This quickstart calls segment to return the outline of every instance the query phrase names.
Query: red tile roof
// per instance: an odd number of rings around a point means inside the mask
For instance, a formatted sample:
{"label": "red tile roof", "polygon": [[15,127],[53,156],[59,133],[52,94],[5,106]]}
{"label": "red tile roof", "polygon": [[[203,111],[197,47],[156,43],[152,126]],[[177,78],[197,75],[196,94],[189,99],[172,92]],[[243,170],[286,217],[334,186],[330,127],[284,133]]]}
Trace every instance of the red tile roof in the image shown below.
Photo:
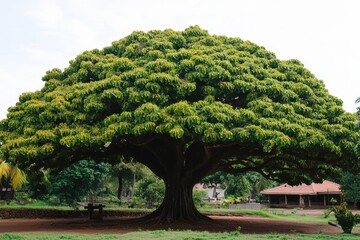
{"label": "red tile roof", "polygon": [[270,195],[307,195],[328,194],[341,194],[340,185],[336,183],[329,181],[326,180],[322,183],[313,183],[309,185],[303,184],[296,186],[291,186],[287,184],[284,184],[274,188],[264,190],[260,192],[261,194]]}

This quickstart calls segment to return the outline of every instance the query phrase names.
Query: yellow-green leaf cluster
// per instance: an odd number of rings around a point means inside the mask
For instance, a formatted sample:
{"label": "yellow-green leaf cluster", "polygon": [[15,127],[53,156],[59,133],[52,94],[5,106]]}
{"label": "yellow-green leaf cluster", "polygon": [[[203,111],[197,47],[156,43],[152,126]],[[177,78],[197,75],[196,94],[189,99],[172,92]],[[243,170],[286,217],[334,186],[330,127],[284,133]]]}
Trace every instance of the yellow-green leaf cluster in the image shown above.
{"label": "yellow-green leaf cluster", "polygon": [[330,95],[323,84],[297,60],[282,61],[276,58],[275,54],[256,44],[236,38],[212,35],[196,26],[177,32],[172,30],[143,32],[137,31],[101,50],[86,51],[75,58],[65,70],[54,69],[47,72],[43,78],[45,85],[40,91],[22,94],[17,105],[9,109],[8,118],[0,122],[0,137],[5,143],[0,151],[6,159],[12,158],[19,161],[23,158],[35,160],[39,157],[56,158],[57,153],[74,152],[90,148],[95,152],[104,152],[104,143],[120,143],[135,138],[137,143],[147,136],[170,137],[186,144],[197,141],[206,144],[227,144],[237,146],[247,144],[267,153],[291,153],[293,149],[300,153],[310,153],[315,156],[326,156],[328,160],[350,155],[354,140],[355,118],[343,110],[339,99]]}

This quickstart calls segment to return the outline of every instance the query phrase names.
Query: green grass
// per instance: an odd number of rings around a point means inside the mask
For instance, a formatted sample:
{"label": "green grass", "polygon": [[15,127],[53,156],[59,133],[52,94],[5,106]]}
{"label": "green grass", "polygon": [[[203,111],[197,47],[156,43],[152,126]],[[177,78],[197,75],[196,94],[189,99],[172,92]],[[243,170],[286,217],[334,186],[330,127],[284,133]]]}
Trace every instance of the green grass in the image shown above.
{"label": "green grass", "polygon": [[0,204],[0,209],[3,208],[21,208],[40,209],[50,209],[69,210],[74,210],[74,208],[64,205],[57,205],[51,204],[47,202],[40,200],[33,200],[32,202],[24,204],[18,204],[17,202],[13,201],[12,201],[9,203]]}
{"label": "green grass", "polygon": [[271,218],[275,216],[274,214],[271,214],[264,210],[260,210],[244,209],[233,209],[213,208],[205,208],[203,209],[199,209],[200,212],[204,214],[213,214],[230,215],[241,215],[239,216],[246,215],[255,216]]}
{"label": "green grass", "polygon": [[48,234],[50,233],[42,234],[0,234],[0,240],[8,240],[12,239],[20,240],[24,239],[29,240],[53,240],[57,239],[80,240],[90,239],[97,240],[111,240],[115,239],[138,240],[142,240],[146,239],[153,240],[225,240],[233,240],[237,239],[250,240],[262,240],[266,239],[289,240],[358,240],[360,237],[353,235],[339,235],[333,236],[320,234],[312,235],[296,234],[298,235],[270,234],[263,235],[251,234],[241,234],[237,232],[227,233],[214,233],[190,231],[171,231],[159,230],[157,231],[147,231],[133,232],[125,234],[95,234],[91,235],[85,234]]}
{"label": "green grass", "polygon": [[[198,210],[203,214],[207,214],[234,215],[238,215],[242,216],[245,215],[252,216],[256,216],[275,219],[284,220],[296,221],[314,223],[328,223],[328,221],[335,221],[335,219],[332,215],[325,219],[323,216],[305,216],[297,214],[296,209],[288,211],[284,211],[280,209],[264,209],[260,210],[244,209],[235,209],[213,208],[202,208]],[[34,201],[25,205],[19,204],[14,201],[10,202],[10,204],[1,204],[0,208],[18,208],[47,209],[70,210],[74,210],[74,208],[68,206],[60,205],[54,205],[44,201],[38,200],[32,200]],[[155,209],[135,208],[111,207],[107,207],[106,210],[113,210],[133,212],[150,212]],[[84,209],[81,206],[80,209]]]}
{"label": "green grass", "polygon": [[296,214],[296,212],[292,213],[286,213],[282,211],[268,210],[264,209],[264,210],[239,209],[238,209],[200,209],[201,212],[205,214],[209,214],[234,215],[241,215],[256,216],[275,219],[283,220],[298,221],[305,222],[322,223],[326,223],[329,221],[335,221],[335,219],[332,215],[327,218],[322,217],[324,216],[312,216],[304,215],[306,216]]}
{"label": "green grass", "polygon": [[[333,221],[336,219],[331,215],[328,219],[321,216],[303,216],[295,214],[287,213],[280,210],[263,210],[241,209],[205,208],[202,209],[198,209],[204,214],[208,214],[233,215],[237,215],[244,216],[242,215],[255,216],[277,219],[299,221],[303,222],[326,223],[329,221]],[[47,209],[70,210],[74,210],[75,208],[63,205],[55,205],[44,201],[38,200],[32,200],[34,201],[25,205],[16,203],[17,202],[13,201],[8,204],[1,204],[0,208],[19,208],[42,209]],[[132,212],[150,212],[155,209],[135,208],[111,207],[107,207],[106,210],[114,210]],[[81,206],[79,209],[83,209]]]}
{"label": "green grass", "polygon": [[[0,204],[0,209],[3,208],[12,208],[16,209],[20,208],[39,209],[47,209],[68,210],[73,210],[77,209],[75,207],[71,207],[66,205],[52,204],[48,202],[40,200],[33,200],[32,202],[24,204],[20,204],[15,201],[11,201],[10,203],[4,203]],[[136,208],[128,208],[109,206],[111,207],[106,207],[106,210],[117,210],[121,211],[138,212],[151,212],[155,210],[156,209]],[[84,209],[82,206],[78,206],[78,208],[83,210]]]}

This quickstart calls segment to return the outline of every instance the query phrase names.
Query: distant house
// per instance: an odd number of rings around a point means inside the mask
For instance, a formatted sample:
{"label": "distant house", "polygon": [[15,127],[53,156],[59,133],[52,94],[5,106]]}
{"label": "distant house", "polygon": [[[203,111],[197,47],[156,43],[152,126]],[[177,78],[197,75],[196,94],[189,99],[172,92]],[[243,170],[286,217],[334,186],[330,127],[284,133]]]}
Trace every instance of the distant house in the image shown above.
{"label": "distant house", "polygon": [[322,183],[313,183],[309,185],[303,184],[296,186],[292,186],[285,184],[272,188],[261,191],[260,193],[268,196],[269,203],[269,207],[276,207],[293,208],[297,207],[308,208],[325,208],[331,205],[330,201],[332,198],[339,202],[340,202],[340,196],[342,193],[340,189],[340,185],[336,183],[326,180]]}

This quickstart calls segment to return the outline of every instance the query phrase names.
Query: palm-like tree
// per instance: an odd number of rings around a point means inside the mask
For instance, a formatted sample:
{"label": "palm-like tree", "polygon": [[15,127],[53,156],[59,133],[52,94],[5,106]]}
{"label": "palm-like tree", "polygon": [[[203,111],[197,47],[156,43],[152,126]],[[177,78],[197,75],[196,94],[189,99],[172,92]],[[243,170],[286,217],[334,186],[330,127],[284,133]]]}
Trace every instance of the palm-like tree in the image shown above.
{"label": "palm-like tree", "polygon": [[0,186],[2,186],[3,180],[5,181],[9,181],[13,189],[16,189],[20,187],[24,184],[26,180],[26,176],[25,173],[16,166],[13,166],[5,161],[0,160]]}

